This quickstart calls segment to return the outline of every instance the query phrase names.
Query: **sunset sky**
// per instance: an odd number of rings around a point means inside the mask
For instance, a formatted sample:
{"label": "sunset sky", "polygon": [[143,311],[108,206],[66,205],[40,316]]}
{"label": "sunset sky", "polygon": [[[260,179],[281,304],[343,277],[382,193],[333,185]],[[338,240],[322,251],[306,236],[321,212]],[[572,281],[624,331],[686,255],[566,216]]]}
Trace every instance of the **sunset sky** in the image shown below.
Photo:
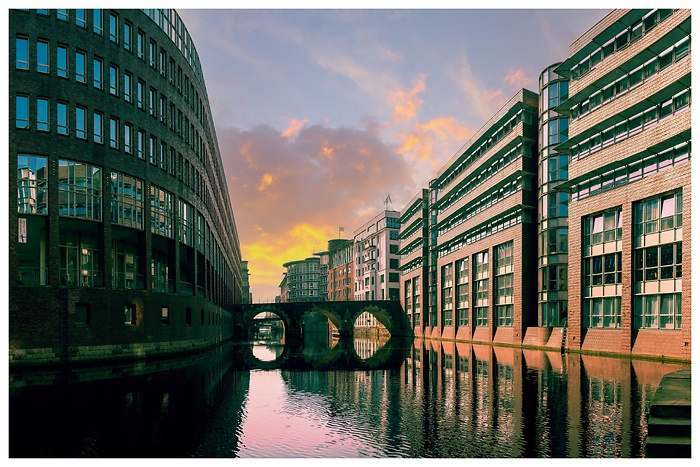
{"label": "sunset sky", "polygon": [[607,14],[608,10],[389,10],[274,10],[178,10],[199,51],[244,259],[249,261],[253,301],[275,300],[286,261],[306,258],[326,249],[328,239],[337,238],[339,225],[344,227],[343,238],[351,238],[355,229],[384,209],[384,198],[391,195],[391,208],[399,211],[503,104],[523,87],[537,91],[539,73],[546,67],[567,57],[570,44]]}

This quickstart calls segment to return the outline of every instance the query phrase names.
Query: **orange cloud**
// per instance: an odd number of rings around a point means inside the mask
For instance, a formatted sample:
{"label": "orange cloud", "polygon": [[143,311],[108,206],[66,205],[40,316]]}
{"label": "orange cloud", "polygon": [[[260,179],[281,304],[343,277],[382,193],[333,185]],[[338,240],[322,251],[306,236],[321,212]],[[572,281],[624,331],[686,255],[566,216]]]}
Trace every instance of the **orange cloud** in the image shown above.
{"label": "orange cloud", "polygon": [[423,102],[422,98],[418,97],[419,94],[425,91],[425,75],[420,75],[414,82],[413,88],[407,91],[400,89],[396,90],[389,96],[388,100],[394,107],[394,112],[392,118],[393,122],[408,120],[415,117],[418,110],[421,106]]}
{"label": "orange cloud", "polygon": [[530,79],[526,76],[525,72],[521,69],[514,70],[510,68],[508,75],[504,76],[504,81],[508,83],[512,87],[519,89],[525,87],[530,83]]}
{"label": "orange cloud", "polygon": [[258,191],[264,191],[267,187],[271,185],[273,181],[273,177],[269,173],[265,173],[262,177],[260,183],[258,187]]}
{"label": "orange cloud", "polygon": [[398,152],[403,155],[409,155],[420,163],[428,163],[432,168],[437,169],[449,159],[456,149],[463,145],[473,133],[470,129],[458,123],[451,117],[437,117],[427,122],[415,124],[409,132],[398,132],[396,136],[400,143]]}
{"label": "orange cloud", "polygon": [[289,138],[296,135],[301,127],[303,127],[308,121],[308,119],[300,120],[292,119],[288,127],[281,135],[282,137]]}
{"label": "orange cloud", "polygon": [[487,103],[490,108],[497,109],[501,107],[506,103],[508,99],[502,90],[498,89],[499,90],[484,90],[482,93],[482,98],[485,103]]}
{"label": "orange cloud", "polygon": [[[328,240],[338,236],[338,225],[345,226],[346,236],[384,208],[383,201],[390,192],[398,208],[415,194],[408,160],[379,138],[378,125],[360,129],[344,127],[332,128],[321,125],[304,126],[293,139],[281,138],[282,132],[267,125],[260,125],[249,130],[226,128],[217,134],[226,174],[234,174],[239,183],[228,185],[243,256],[247,261],[251,272],[251,289],[255,300],[274,300],[284,271],[282,264],[291,260],[303,259],[326,249]],[[357,211],[358,207],[366,209],[361,216]]]}

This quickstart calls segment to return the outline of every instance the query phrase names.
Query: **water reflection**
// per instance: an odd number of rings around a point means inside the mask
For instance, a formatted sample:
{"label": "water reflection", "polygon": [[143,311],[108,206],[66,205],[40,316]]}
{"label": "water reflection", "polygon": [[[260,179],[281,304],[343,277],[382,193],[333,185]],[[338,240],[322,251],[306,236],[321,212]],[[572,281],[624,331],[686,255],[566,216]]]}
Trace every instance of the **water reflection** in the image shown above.
{"label": "water reflection", "polygon": [[295,347],[265,338],[241,345],[228,344],[210,353],[187,359],[74,370],[62,372],[12,372],[10,382],[10,455],[14,457],[532,457],[642,457],[646,430],[646,420],[651,399],[663,375],[690,366],[675,364],[445,342],[357,339],[353,341],[309,336]]}

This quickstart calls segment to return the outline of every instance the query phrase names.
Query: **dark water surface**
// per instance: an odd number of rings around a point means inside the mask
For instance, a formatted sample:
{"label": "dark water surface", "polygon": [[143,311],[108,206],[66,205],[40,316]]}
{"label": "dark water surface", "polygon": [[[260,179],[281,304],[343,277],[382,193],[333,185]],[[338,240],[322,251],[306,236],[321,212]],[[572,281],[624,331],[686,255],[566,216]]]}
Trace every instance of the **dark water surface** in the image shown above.
{"label": "dark water surface", "polygon": [[325,343],[323,338],[294,347],[266,342],[225,345],[208,353],[184,359],[75,369],[68,371],[11,371],[9,387],[9,457],[249,457],[337,458],[360,457],[625,457],[643,457],[649,405],[663,374],[691,367],[687,365],[433,341],[392,342],[357,338],[353,341]]}

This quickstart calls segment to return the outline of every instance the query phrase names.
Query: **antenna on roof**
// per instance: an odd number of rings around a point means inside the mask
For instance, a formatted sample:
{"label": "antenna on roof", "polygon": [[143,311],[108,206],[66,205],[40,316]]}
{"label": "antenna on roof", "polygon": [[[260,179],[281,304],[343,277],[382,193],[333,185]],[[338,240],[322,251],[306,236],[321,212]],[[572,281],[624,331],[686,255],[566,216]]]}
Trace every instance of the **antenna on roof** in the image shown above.
{"label": "antenna on roof", "polygon": [[385,206],[385,210],[389,210],[389,205],[392,201],[389,193],[384,201]]}

